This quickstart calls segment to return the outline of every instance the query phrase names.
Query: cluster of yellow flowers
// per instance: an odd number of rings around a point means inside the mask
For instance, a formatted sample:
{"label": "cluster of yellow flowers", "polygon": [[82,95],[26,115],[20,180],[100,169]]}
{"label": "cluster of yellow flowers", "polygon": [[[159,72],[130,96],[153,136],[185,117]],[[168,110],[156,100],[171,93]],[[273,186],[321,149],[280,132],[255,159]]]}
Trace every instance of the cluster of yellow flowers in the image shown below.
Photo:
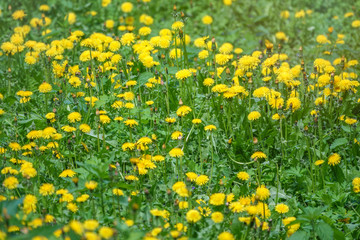
{"label": "cluster of yellow flowers", "polygon": [[[187,32],[187,23],[182,15],[170,25],[157,32],[152,27],[154,19],[143,12],[137,19],[131,15],[140,4],[146,7],[150,0],[143,0],[136,3],[122,2],[119,6],[122,12],[118,22],[109,18],[103,22],[103,33],[73,30],[79,28],[79,13],[68,12],[61,18],[72,29],[58,39],[53,38],[50,17],[45,15],[53,8],[45,4],[40,6],[41,18],[32,18],[27,25],[15,27],[6,41],[2,43],[0,56],[14,61],[16,55],[20,63],[7,69],[9,76],[16,67],[19,72],[42,69],[44,76],[34,90],[23,85],[15,94],[9,83],[9,92],[0,93],[0,119],[4,118],[9,136],[0,131],[5,140],[0,141],[0,156],[4,159],[0,201],[21,200],[20,211],[15,217],[19,225],[6,225],[6,233],[0,230],[0,240],[9,235],[59,223],[64,224],[53,232],[54,237],[68,239],[72,232],[84,239],[110,239],[122,236],[116,231],[126,225],[130,229],[146,229],[144,239],[151,240],[163,237],[185,240],[196,230],[197,223],[215,224],[218,231],[211,236],[221,240],[236,239],[236,235],[230,227],[235,218],[247,229],[259,229],[260,234],[275,228],[270,223],[271,217],[278,218],[281,231],[289,237],[302,226],[297,223],[292,203],[282,203],[278,193],[280,185],[279,175],[274,194],[269,179],[262,179],[262,168],[271,165],[270,170],[288,167],[272,159],[277,151],[282,153],[281,161],[288,160],[283,152],[303,139],[289,140],[288,130],[303,125],[301,131],[317,139],[309,149],[310,171],[324,172],[329,168],[335,171],[343,164],[347,167],[347,154],[333,146],[325,151],[321,145],[326,141],[321,123],[332,127],[337,124],[349,134],[356,148],[359,144],[356,133],[358,122],[357,116],[350,111],[335,112],[343,104],[358,105],[358,60],[344,57],[335,58],[335,47],[345,44],[346,34],[331,35],[333,29],[329,28],[329,34],[318,35],[313,41],[321,51],[314,62],[305,62],[301,49],[298,64],[280,47],[291,41],[291,37],[281,30],[260,46],[264,49],[243,53],[243,49],[229,42],[220,43],[216,39],[201,35],[194,40]],[[279,132],[279,141],[269,150],[266,137],[271,132]],[[19,23],[28,16],[22,9],[12,12],[12,18]],[[201,21],[210,30],[216,18],[203,14]],[[312,15],[311,9],[294,12],[294,18],[303,19]],[[360,178],[353,178],[353,193],[360,193]],[[110,0],[102,0],[101,5],[105,10],[115,4]],[[292,13],[283,10],[279,16],[286,22]],[[334,111],[334,119],[324,119],[325,113]],[[360,20],[353,20],[350,27],[360,28]],[[225,6],[233,5],[233,0],[222,0]],[[84,15],[97,16],[98,11],[90,11]],[[86,218],[98,218],[100,210],[105,221]],[[14,108],[5,105],[14,99]],[[351,18],[355,13],[347,13],[343,18]],[[277,50],[274,43],[280,44]]]}

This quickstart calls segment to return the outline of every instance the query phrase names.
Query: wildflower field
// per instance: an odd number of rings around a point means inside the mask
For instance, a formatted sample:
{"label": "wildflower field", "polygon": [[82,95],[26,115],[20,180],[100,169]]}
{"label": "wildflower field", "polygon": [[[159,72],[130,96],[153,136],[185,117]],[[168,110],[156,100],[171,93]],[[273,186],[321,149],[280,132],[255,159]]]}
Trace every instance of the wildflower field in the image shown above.
{"label": "wildflower field", "polygon": [[35,0],[31,1],[1,0],[0,8],[0,239],[30,239],[34,240],[57,239],[123,239],[127,240],[188,239],[242,240],[253,239],[317,239],[324,240],[360,239],[360,93],[360,64],[360,1],[348,0],[309,1],[175,0],[171,1],[161,0]]}

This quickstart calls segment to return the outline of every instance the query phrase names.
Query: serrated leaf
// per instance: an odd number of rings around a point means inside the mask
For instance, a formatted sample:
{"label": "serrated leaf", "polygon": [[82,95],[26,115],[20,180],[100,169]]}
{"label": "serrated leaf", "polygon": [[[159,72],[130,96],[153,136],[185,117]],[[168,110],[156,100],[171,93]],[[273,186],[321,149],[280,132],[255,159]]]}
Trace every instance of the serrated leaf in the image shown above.
{"label": "serrated leaf", "polygon": [[100,108],[104,106],[109,100],[109,97],[105,95],[102,95],[98,101],[96,101],[95,106],[95,108]]}
{"label": "serrated leaf", "polygon": [[148,79],[153,77],[154,75],[153,73],[149,72],[143,72],[145,73],[141,73],[140,76],[139,76],[137,81],[138,81],[139,86],[144,85],[148,80]]}
{"label": "serrated leaf", "polygon": [[321,240],[324,240],[333,239],[334,233],[334,232],[330,225],[326,223],[323,221],[319,222],[321,223],[315,225],[315,231],[317,235],[318,235]]}
{"label": "serrated leaf", "polygon": [[301,231],[297,231],[292,235],[291,236],[289,239],[290,240],[305,240],[310,238],[310,233],[306,232],[307,231],[299,230]]}
{"label": "serrated leaf", "polygon": [[347,126],[342,125],[341,127],[345,132],[350,133],[351,131],[351,130],[350,126],[346,125]]}
{"label": "serrated leaf", "polygon": [[348,143],[348,140],[345,138],[339,138],[337,139],[331,144],[330,149],[333,149],[339,146],[340,146],[344,145]]}

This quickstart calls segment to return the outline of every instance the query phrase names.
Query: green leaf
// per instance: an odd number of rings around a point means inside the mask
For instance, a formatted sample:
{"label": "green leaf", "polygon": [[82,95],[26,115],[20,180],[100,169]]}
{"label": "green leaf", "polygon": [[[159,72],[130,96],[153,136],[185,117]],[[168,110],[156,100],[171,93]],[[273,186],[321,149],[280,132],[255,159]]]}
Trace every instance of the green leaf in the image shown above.
{"label": "green leaf", "polygon": [[341,127],[345,132],[350,133],[351,131],[351,130],[350,126],[346,125],[347,126],[342,125]]}
{"label": "green leaf", "polygon": [[345,240],[345,236],[344,232],[341,231],[335,228],[333,228],[334,234],[334,239],[337,240]]}
{"label": "green leaf", "polygon": [[305,240],[310,238],[310,233],[302,230],[296,232],[288,239],[291,240]]}
{"label": "green leaf", "polygon": [[138,231],[136,232],[131,232],[128,238],[128,240],[138,240],[143,238],[144,234],[144,233]]}
{"label": "green leaf", "polygon": [[11,216],[14,216],[17,212],[19,204],[21,204],[23,200],[23,198],[19,198],[21,199],[13,200],[9,201],[9,200],[1,202],[0,207],[0,208],[3,213],[5,208],[6,209],[6,213]]}
{"label": "green leaf", "polygon": [[144,72],[143,74],[142,72],[138,78],[138,82],[139,86],[141,86],[145,84],[148,80],[150,78],[154,77],[154,74],[150,72]]}
{"label": "green leaf", "polygon": [[100,96],[100,97],[98,101],[96,101],[95,106],[95,108],[100,108],[104,106],[109,100],[109,97],[105,95],[104,95]]}
{"label": "green leaf", "polygon": [[45,226],[37,228],[25,235],[19,235],[14,237],[8,238],[11,240],[18,240],[27,239],[31,239],[36,236],[47,236],[47,237],[52,235],[54,231],[62,227],[59,225],[55,225],[53,226]]}
{"label": "green leaf", "polygon": [[334,232],[330,225],[326,223],[323,221],[319,222],[321,223],[315,225],[315,231],[317,235],[318,235],[321,240],[326,240],[333,239],[334,233]]}
{"label": "green leaf", "polygon": [[168,73],[171,75],[175,75],[177,71],[177,67],[168,67]]}
{"label": "green leaf", "polygon": [[[90,132],[86,133],[85,134],[92,137],[97,139],[98,137],[96,132],[92,129]],[[117,147],[117,140],[105,140],[106,141],[105,142],[114,147]],[[99,138],[102,142],[103,140],[102,140],[103,138],[103,134],[99,133]],[[105,139],[107,138],[106,134],[105,136]]]}
{"label": "green leaf", "polygon": [[348,140],[345,138],[339,138],[337,139],[331,144],[330,149],[333,149],[339,146],[340,146],[344,145],[348,143]]}

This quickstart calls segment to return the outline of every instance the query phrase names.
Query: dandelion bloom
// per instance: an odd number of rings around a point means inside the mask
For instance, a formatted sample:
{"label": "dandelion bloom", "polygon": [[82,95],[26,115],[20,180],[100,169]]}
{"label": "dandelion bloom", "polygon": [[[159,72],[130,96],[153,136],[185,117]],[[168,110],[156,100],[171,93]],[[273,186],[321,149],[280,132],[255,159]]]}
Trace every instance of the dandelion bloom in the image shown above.
{"label": "dandelion bloom", "polygon": [[359,28],[360,26],[360,20],[354,20],[351,25],[352,25],[353,28]]}
{"label": "dandelion bloom", "polygon": [[357,120],[353,118],[350,118],[346,117],[345,122],[345,123],[349,125],[353,125],[353,124],[357,123]]}
{"label": "dandelion bloom", "polygon": [[126,33],[121,37],[121,41],[120,39],[122,45],[130,46],[135,40],[135,35],[132,33]]}
{"label": "dandelion bloom", "polygon": [[200,211],[194,210],[189,210],[186,215],[186,220],[190,223],[194,223],[198,222],[202,218],[199,212]]}
{"label": "dandelion bloom", "polygon": [[194,124],[199,124],[203,121],[200,119],[193,119],[192,122]]}
{"label": "dandelion bloom", "polygon": [[339,164],[341,160],[341,158],[339,154],[337,153],[333,153],[335,154],[331,154],[328,159],[328,165],[334,166]]}
{"label": "dandelion bloom", "polygon": [[172,157],[180,157],[184,156],[184,151],[183,153],[182,149],[178,148],[172,148],[174,149],[170,150],[169,155]]}
{"label": "dandelion bloom", "polygon": [[77,198],[76,201],[79,202],[84,202],[89,199],[90,196],[87,194],[83,194]]}
{"label": "dandelion bloom", "polygon": [[3,186],[6,188],[11,190],[12,189],[18,188],[17,187],[19,184],[19,182],[17,178],[12,176],[8,177],[3,181]]}
{"label": "dandelion bloom", "polygon": [[77,121],[81,121],[82,116],[81,115],[81,114],[77,112],[73,112],[68,115],[68,119],[70,123],[73,123]]}
{"label": "dandelion bloom", "polygon": [[353,187],[353,191],[356,193],[359,193],[360,191],[360,179],[359,177],[355,177],[352,182]]}
{"label": "dandelion bloom", "polygon": [[184,23],[180,21],[177,21],[172,24],[172,29],[175,30],[179,30],[183,28],[184,27]]}
{"label": "dandelion bloom", "polygon": [[209,87],[213,85],[214,83],[214,79],[210,78],[206,78],[205,80],[204,78],[203,85]]}
{"label": "dandelion bloom", "polygon": [[122,190],[117,188],[114,188],[112,191],[113,195],[119,196],[123,196],[124,194]]}
{"label": "dandelion bloom", "polygon": [[12,16],[14,20],[20,20],[18,19],[22,20],[27,14],[24,14],[26,13],[22,10],[19,10],[15,11],[12,15]]}
{"label": "dandelion bloom", "polygon": [[256,190],[256,198],[257,198],[262,201],[268,199],[270,196],[270,191],[263,185],[259,187]]}
{"label": "dandelion bloom", "polygon": [[225,201],[225,194],[223,193],[214,193],[216,194],[212,194],[210,197],[209,203],[212,205],[219,206],[219,205],[223,205]]}
{"label": "dandelion bloom", "polygon": [[176,121],[176,119],[172,117],[168,117],[164,120],[168,123],[175,123]]}
{"label": "dandelion bloom", "polygon": [[78,211],[78,208],[76,204],[74,203],[68,203],[66,207],[67,207],[67,209],[74,213]]}
{"label": "dandelion bloom", "polygon": [[268,96],[270,93],[270,89],[267,87],[262,87],[255,89],[253,93],[253,96],[257,98],[262,98]]}
{"label": "dandelion bloom", "polygon": [[188,202],[184,201],[180,201],[179,204],[179,208],[182,209],[187,209],[189,206]]}
{"label": "dandelion bloom", "polygon": [[294,217],[288,217],[283,219],[282,218],[282,222],[285,226],[296,220],[296,218]]}
{"label": "dandelion bloom", "polygon": [[253,159],[265,159],[267,158],[266,154],[260,151],[258,151],[254,153],[251,155],[252,160]]}
{"label": "dandelion bloom", "polygon": [[62,126],[64,127],[60,128],[66,132],[73,132],[77,130],[75,129],[77,128],[73,127],[66,125],[67,126]]}
{"label": "dandelion bloom", "polygon": [[177,111],[176,110],[176,114],[180,117],[184,117],[185,116],[193,110],[189,107],[184,105],[180,107],[179,107]]}
{"label": "dandelion bloom", "polygon": [[122,2],[121,9],[124,13],[128,13],[132,11],[133,7],[133,4],[129,2],[124,2],[123,4]]}
{"label": "dandelion bloom", "polygon": [[63,171],[59,176],[60,177],[72,177],[77,173],[75,172],[74,171],[70,169],[67,169]]}
{"label": "dandelion bloom", "polygon": [[44,82],[39,86],[39,92],[44,93],[50,92],[52,90],[52,86],[48,83]]}
{"label": "dandelion bloom", "polygon": [[156,155],[152,157],[152,160],[156,162],[161,162],[165,160],[165,157],[164,157],[160,155]]}
{"label": "dandelion bloom", "polygon": [[87,124],[81,124],[79,127],[80,130],[85,133],[89,133],[91,130],[90,126]]}
{"label": "dandelion bloom", "polygon": [[169,55],[171,59],[180,58],[182,57],[182,53],[181,49],[172,49],[169,54]]}
{"label": "dandelion bloom", "polygon": [[172,139],[175,140],[181,139],[183,137],[183,133],[180,132],[180,131],[176,131],[172,133],[171,136]]}
{"label": "dandelion bloom", "polygon": [[331,43],[327,38],[325,35],[319,35],[316,37],[316,41],[321,44]]}
{"label": "dandelion bloom", "polygon": [[291,97],[293,98],[289,98],[286,103],[287,108],[285,109],[291,109],[292,112],[294,112],[300,108],[301,107],[301,103],[300,99],[296,97]]}
{"label": "dandelion bloom", "polygon": [[138,177],[137,177],[133,175],[128,175],[124,177],[126,178],[125,179],[129,181],[138,181],[139,180]]}
{"label": "dandelion bloom", "polygon": [[289,207],[285,204],[281,203],[281,204],[276,205],[275,210],[277,212],[280,214],[283,214],[288,212],[289,211]]}
{"label": "dandelion bloom", "polygon": [[215,85],[214,87],[212,87],[211,91],[213,92],[222,93],[227,91],[228,90],[228,86],[227,86],[224,84],[219,84]]}
{"label": "dandelion bloom", "polygon": [[229,207],[230,211],[235,212],[233,213],[237,213],[245,211],[245,205],[238,201],[236,202],[234,202],[230,203]]}
{"label": "dandelion bloom", "polygon": [[317,162],[316,160],[314,164],[317,166],[321,165],[326,161],[322,160],[317,160]]}
{"label": "dandelion bloom", "polygon": [[212,131],[217,129],[215,125],[208,125],[204,127],[204,130],[207,131]]}
{"label": "dandelion bloom", "polygon": [[177,181],[174,185],[173,183],[172,190],[176,192],[178,190],[187,186],[186,185],[184,182],[180,181],[178,183]]}
{"label": "dandelion bloom", "polygon": [[135,145],[136,144],[127,142],[122,145],[122,149],[123,151],[134,150],[135,149]]}
{"label": "dandelion bloom", "polygon": [[114,234],[114,230],[112,228],[104,226],[105,227],[101,227],[99,230],[99,234],[102,238],[106,239],[110,239]]}
{"label": "dandelion bloom", "polygon": [[220,65],[221,65],[221,66],[226,64],[230,59],[231,58],[230,55],[224,54],[216,54],[215,57],[215,62]]}
{"label": "dandelion bloom", "polygon": [[54,193],[55,192],[55,188],[53,184],[47,183],[45,183],[41,185],[39,191],[40,194],[44,196],[50,195]]}
{"label": "dandelion bloom", "polygon": [[205,15],[202,19],[203,24],[208,25],[209,25],[213,22],[213,18],[211,16],[207,15]]}
{"label": "dandelion bloom", "polygon": [[258,119],[262,116],[261,115],[258,111],[253,111],[249,113],[248,116],[248,120],[253,121]]}
{"label": "dandelion bloom", "polygon": [[36,210],[37,198],[33,195],[29,194],[27,195],[26,195],[23,201],[23,209],[26,214],[28,214],[32,212],[35,212]]}
{"label": "dandelion bloom", "polygon": [[196,180],[197,176],[197,174],[193,172],[190,172],[186,173],[186,175],[191,182],[192,180],[192,182]]}
{"label": "dandelion bloom", "polygon": [[107,124],[110,123],[111,119],[106,115],[100,115],[99,117],[99,121],[103,124]]}
{"label": "dandelion bloom", "polygon": [[124,121],[125,125],[130,127],[133,128],[133,127],[138,125],[138,122],[137,121],[132,119],[127,119],[129,120]]}
{"label": "dandelion bloom", "polygon": [[90,190],[93,190],[97,187],[98,183],[94,181],[89,181],[85,183],[85,187]]}
{"label": "dandelion bloom", "polygon": [[84,221],[83,225],[86,230],[90,231],[94,231],[99,226],[99,222],[96,220],[90,219],[85,221]]}
{"label": "dandelion bloom", "polygon": [[237,177],[241,180],[245,181],[249,179],[250,177],[250,175],[248,173],[244,172],[239,172],[237,175]]}
{"label": "dandelion bloom", "polygon": [[75,23],[76,21],[76,14],[73,12],[71,12],[65,16],[65,18],[69,23],[71,25]]}
{"label": "dandelion bloom", "polygon": [[151,28],[147,27],[141,27],[139,30],[139,35],[144,36],[146,36],[150,34],[151,32]]}
{"label": "dandelion bloom", "polygon": [[280,16],[281,18],[288,19],[290,15],[290,12],[286,10],[282,11],[281,10]]}
{"label": "dandelion bloom", "polygon": [[211,214],[211,218],[214,223],[219,223],[223,222],[224,216],[221,212],[215,212]]}
{"label": "dandelion bloom", "polygon": [[202,175],[198,176],[195,180],[196,185],[197,185],[201,186],[204,185],[209,181],[209,177],[205,175]]}
{"label": "dandelion bloom", "polygon": [[203,50],[198,53],[198,57],[201,59],[205,59],[209,56],[209,52],[207,50]]}
{"label": "dandelion bloom", "polygon": [[45,115],[46,119],[51,120],[55,118],[55,113],[49,112],[51,113],[48,113]]}
{"label": "dandelion bloom", "polygon": [[258,215],[259,212],[257,207],[255,206],[248,206],[246,210],[249,215],[253,216]]}
{"label": "dandelion bloom", "polygon": [[178,71],[175,75],[178,80],[183,80],[191,76],[192,76],[192,75],[191,71],[187,69],[183,69],[183,70]]}
{"label": "dandelion bloom", "polygon": [[235,240],[234,236],[230,233],[228,232],[221,232],[223,233],[219,234],[217,239],[220,240]]}
{"label": "dandelion bloom", "polygon": [[275,35],[275,36],[278,40],[287,41],[288,38],[287,37],[285,33],[283,32],[277,32]]}
{"label": "dandelion bloom", "polygon": [[12,151],[20,151],[21,149],[21,145],[15,142],[11,142],[10,144],[9,142],[9,147],[10,147]]}

